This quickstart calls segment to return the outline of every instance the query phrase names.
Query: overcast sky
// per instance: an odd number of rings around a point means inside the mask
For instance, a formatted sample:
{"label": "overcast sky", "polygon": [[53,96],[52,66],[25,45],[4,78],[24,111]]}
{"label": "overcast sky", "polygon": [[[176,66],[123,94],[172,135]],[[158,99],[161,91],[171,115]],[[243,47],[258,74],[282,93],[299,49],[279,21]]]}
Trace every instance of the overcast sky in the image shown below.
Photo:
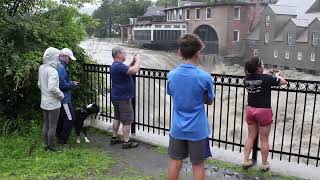
{"label": "overcast sky", "polygon": [[[95,11],[94,10],[98,8],[100,4],[98,3],[96,4],[85,4],[84,7],[80,8],[80,12],[90,15],[93,15],[91,14]],[[155,2],[158,0],[152,0],[151,1]]]}

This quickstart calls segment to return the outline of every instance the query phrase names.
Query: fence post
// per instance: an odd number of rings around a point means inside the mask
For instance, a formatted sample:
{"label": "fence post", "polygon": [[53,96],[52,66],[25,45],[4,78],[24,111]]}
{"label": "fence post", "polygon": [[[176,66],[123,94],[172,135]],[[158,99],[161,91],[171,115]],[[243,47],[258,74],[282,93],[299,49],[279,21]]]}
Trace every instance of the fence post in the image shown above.
{"label": "fence post", "polygon": [[[135,100],[137,98],[133,97],[131,102],[133,107],[134,117],[133,123],[131,125],[131,133],[134,134],[136,133],[136,126],[135,128],[136,124],[136,115]],[[134,76],[132,76],[134,83],[134,91],[136,91],[136,77]]]}
{"label": "fence post", "polygon": [[253,145],[252,158],[255,162],[257,162],[258,148],[259,139],[259,135],[258,134],[255,140]]}

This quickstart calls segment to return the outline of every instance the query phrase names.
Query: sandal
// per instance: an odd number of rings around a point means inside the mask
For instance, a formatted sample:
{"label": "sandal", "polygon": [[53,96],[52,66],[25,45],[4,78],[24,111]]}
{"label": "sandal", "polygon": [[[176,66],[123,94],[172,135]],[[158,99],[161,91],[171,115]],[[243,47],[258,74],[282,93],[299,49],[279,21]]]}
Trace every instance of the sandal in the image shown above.
{"label": "sandal", "polygon": [[250,159],[250,160],[243,163],[242,166],[244,169],[247,169],[253,166],[255,162],[253,159]]}
{"label": "sandal", "polygon": [[267,160],[267,164],[266,165],[262,165],[261,163],[260,168],[260,170],[263,171],[268,171],[270,169],[270,165],[268,161]]}

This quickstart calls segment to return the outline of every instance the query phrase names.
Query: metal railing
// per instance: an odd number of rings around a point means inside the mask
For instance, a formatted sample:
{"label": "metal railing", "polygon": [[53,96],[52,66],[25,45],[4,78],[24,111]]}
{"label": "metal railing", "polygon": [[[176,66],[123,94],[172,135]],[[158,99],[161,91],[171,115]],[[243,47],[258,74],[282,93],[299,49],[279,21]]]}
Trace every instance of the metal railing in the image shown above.
{"label": "metal railing", "polygon": [[[270,149],[270,157],[273,159],[292,161],[318,166],[319,161],[320,143],[320,102],[319,98],[320,88],[320,81],[312,81],[288,80],[288,86],[276,87],[272,88],[272,96],[273,122],[269,139]],[[245,120],[245,109],[247,102],[247,94],[243,82],[243,76],[211,74],[214,79],[215,99],[213,105],[206,107],[207,116],[212,129],[211,139],[211,145],[220,148],[229,149],[233,151],[243,151],[244,141],[247,134],[247,126]],[[142,68],[139,73],[135,76],[136,96],[134,103],[135,107],[135,122],[132,130],[137,129],[161,135],[167,135],[170,128],[171,122],[172,99],[166,92],[168,70],[147,69]],[[111,121],[113,117],[113,108],[110,99],[111,84],[110,75],[110,65],[85,64],[84,69],[93,91],[92,95],[86,99],[86,104],[88,101],[98,103],[103,110],[103,115],[107,121]],[[260,149],[257,142],[253,152],[253,158],[257,158],[257,153]]]}

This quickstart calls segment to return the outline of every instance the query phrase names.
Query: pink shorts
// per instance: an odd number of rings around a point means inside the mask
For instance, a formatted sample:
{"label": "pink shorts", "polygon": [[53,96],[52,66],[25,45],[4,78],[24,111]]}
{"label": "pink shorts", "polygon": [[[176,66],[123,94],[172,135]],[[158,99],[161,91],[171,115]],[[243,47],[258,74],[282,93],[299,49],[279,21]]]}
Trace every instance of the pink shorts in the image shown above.
{"label": "pink shorts", "polygon": [[248,125],[253,125],[257,124],[260,126],[267,126],[271,124],[273,120],[272,119],[272,114],[273,116],[272,109],[273,108],[257,108],[249,106],[247,106],[246,113],[246,120]]}

